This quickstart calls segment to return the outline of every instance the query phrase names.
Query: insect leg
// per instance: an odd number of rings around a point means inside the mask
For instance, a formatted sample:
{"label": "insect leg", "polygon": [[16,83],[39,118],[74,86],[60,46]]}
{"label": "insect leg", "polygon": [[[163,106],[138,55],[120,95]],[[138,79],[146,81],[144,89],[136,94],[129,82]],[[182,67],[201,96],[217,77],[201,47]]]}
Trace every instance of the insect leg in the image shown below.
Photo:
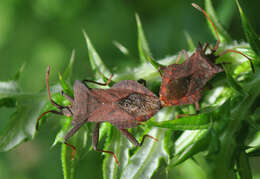
{"label": "insect leg", "polygon": [[189,57],[187,53],[187,51],[183,50],[181,50],[178,55],[177,59],[176,60],[176,64],[179,64],[180,60],[182,56],[183,54],[186,60],[189,58]]}
{"label": "insect leg", "polygon": [[136,81],[146,87],[146,80],[142,79],[138,79],[140,80]]}
{"label": "insect leg", "polygon": [[60,115],[63,115],[63,113],[59,111],[52,110],[48,110],[50,111],[47,111],[41,114],[39,118],[37,119],[36,126],[36,130],[38,130],[39,126],[39,122],[44,115],[48,113],[52,113]]}
{"label": "insect leg", "polygon": [[197,113],[199,113],[200,109],[200,107],[199,102],[195,102],[195,108]]}
{"label": "insect leg", "polygon": [[141,142],[140,143],[136,140],[137,139],[133,137],[132,134],[127,131],[127,129],[119,129],[122,134],[126,137],[127,137],[128,140],[136,146],[140,147],[140,145],[141,147],[143,143],[145,138],[148,137],[156,141],[157,141],[159,140],[149,135],[144,135]]}
{"label": "insect leg", "polygon": [[161,77],[163,76],[163,69],[164,71],[165,67],[160,67],[159,66],[158,71]]}
{"label": "insect leg", "polygon": [[107,81],[108,82],[102,83],[91,80],[88,80],[86,79],[81,82],[85,83],[88,82],[103,86],[105,86],[109,85],[112,79],[113,75],[112,73],[111,75]]}
{"label": "insect leg", "polygon": [[219,54],[219,56],[223,56],[225,54],[230,52],[237,53],[243,56],[249,60],[251,67],[252,70],[255,74],[255,69],[251,58],[239,51],[230,49],[228,49]]}
{"label": "insect leg", "polygon": [[76,153],[76,147],[71,144],[67,143],[68,139],[79,130],[81,126],[86,122],[84,121],[80,123],[78,123],[68,132],[64,138],[64,144],[65,144],[72,149],[72,152],[71,159],[74,159],[74,157]]}
{"label": "insect leg", "polygon": [[71,144],[70,144],[66,142],[63,143],[65,144],[72,149],[71,160],[73,160],[76,152],[76,147]]}
{"label": "insect leg", "polygon": [[205,55],[205,53],[209,45],[208,43],[204,43],[202,50],[202,51]]}
{"label": "insect leg", "polygon": [[93,133],[92,142],[93,148],[95,151],[104,152],[110,154],[112,154],[117,164],[119,164],[119,161],[114,152],[110,151],[108,151],[102,150],[97,148],[99,137],[99,131],[100,123],[97,123]]}

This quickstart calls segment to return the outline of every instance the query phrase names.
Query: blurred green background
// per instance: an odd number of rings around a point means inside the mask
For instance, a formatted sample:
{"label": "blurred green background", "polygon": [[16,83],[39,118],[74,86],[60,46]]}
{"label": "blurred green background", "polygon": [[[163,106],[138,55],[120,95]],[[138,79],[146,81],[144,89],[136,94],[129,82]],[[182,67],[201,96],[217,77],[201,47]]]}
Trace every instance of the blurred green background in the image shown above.
{"label": "blurred green background", "polygon": [[[192,7],[190,3],[195,2],[203,7],[203,0],[192,1],[174,0],[105,0],[101,1],[93,0],[63,1],[59,0],[31,0],[27,1],[15,0],[0,0],[0,80],[5,81],[11,78],[22,65],[26,65],[21,78],[21,87],[28,92],[37,92],[45,87],[45,70],[49,64],[52,68],[51,82],[57,81],[57,72],[62,72],[68,63],[72,50],[76,49],[76,54],[73,79],[91,79],[93,75],[88,60],[88,54],[82,30],[85,29],[95,47],[107,66],[114,71],[121,70],[130,64],[134,66],[138,65],[137,40],[135,13],[139,14],[153,55],[157,59],[174,54],[183,49],[189,49],[185,39],[184,31],[188,32],[196,43],[200,41],[214,43],[215,41],[210,33],[204,16]],[[60,161],[60,146],[50,147],[59,128],[55,121],[49,121],[41,130],[34,140],[25,143],[7,153],[0,153],[0,179],[62,178],[62,173]],[[235,40],[241,41],[244,37],[237,8],[234,0],[212,0],[218,16],[224,26]],[[78,165],[76,178],[102,178],[101,165],[102,155],[97,152],[91,152]],[[254,0],[240,0],[241,5],[256,31],[260,33],[260,23],[258,16],[260,1]],[[3,127],[14,109],[0,108],[0,131]],[[113,45],[113,41],[118,41],[128,48],[132,57],[130,61],[123,56],[117,48]],[[255,161],[251,161],[254,165],[254,174],[260,169]]]}

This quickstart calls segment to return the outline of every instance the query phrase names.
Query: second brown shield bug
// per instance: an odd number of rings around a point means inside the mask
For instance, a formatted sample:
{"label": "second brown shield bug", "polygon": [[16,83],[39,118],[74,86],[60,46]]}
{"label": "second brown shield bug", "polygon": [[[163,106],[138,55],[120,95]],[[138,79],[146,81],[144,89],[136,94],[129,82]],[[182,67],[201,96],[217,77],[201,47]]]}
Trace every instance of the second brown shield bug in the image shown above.
{"label": "second brown shield bug", "polygon": [[[212,21],[209,17],[207,13],[195,3],[191,5],[203,13],[212,25],[216,34],[217,39],[216,45],[212,48],[210,48],[210,53],[206,53],[206,51],[209,47],[209,43],[205,43],[203,48],[199,42],[195,52],[189,57],[185,51],[181,51],[185,56],[186,60],[181,64],[173,64],[166,67],[159,69],[163,71],[162,78],[162,83],[160,89],[160,99],[162,106],[182,105],[189,104],[195,104],[196,111],[200,111],[199,101],[202,96],[202,91],[205,86],[209,80],[213,78],[215,74],[223,71],[222,66],[215,64],[216,59],[221,56],[225,54],[230,52],[237,53],[242,55],[248,59],[251,65],[252,70],[254,73],[254,67],[251,59],[242,53],[238,51],[230,49],[226,50],[218,55],[214,54],[218,48],[220,43],[220,39],[217,31]],[[179,59],[176,60],[179,61]]]}
{"label": "second brown shield bug", "polygon": [[[141,84],[131,80],[124,80],[114,85],[109,89],[90,89],[85,83],[78,81],[75,82],[74,87],[74,97],[71,97],[63,93],[62,94],[70,101],[71,105],[69,106],[61,106],[52,100],[49,88],[48,79],[50,70],[50,66],[46,72],[46,76],[48,95],[51,103],[59,109],[59,111],[52,110],[44,112],[38,119],[36,127],[38,130],[39,121],[42,117],[44,115],[48,113],[52,113],[69,116],[72,116],[72,122],[73,128],[64,136],[64,143],[68,146],[73,149],[72,156],[73,157],[76,151],[76,147],[68,143],[69,138],[76,132],[87,122],[95,122],[96,124],[93,135],[93,149],[97,151],[108,153],[113,155],[117,164],[119,162],[114,152],[102,150],[97,148],[99,136],[99,127],[101,122],[109,122],[119,130],[132,143],[137,146],[141,146],[145,138],[148,137],[157,140],[151,136],[145,135],[140,143],[126,129],[136,127],[143,122],[149,119],[159,111],[160,107],[160,102],[158,97],[153,93]],[[89,80],[84,80],[84,82],[90,82],[102,85],[108,85]]]}

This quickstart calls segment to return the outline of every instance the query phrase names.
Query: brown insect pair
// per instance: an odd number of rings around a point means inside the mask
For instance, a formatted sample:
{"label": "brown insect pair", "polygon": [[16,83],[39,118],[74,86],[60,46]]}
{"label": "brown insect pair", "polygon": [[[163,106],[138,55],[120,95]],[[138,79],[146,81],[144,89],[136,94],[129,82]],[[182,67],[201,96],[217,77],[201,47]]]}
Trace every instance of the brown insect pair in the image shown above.
{"label": "brown insect pair", "polygon": [[120,130],[123,135],[127,137],[130,142],[137,146],[141,146],[145,138],[148,137],[157,140],[151,136],[145,135],[140,143],[126,130],[129,128],[134,128],[150,118],[160,110],[161,106],[181,105],[190,104],[195,104],[197,112],[200,110],[199,101],[202,96],[203,89],[209,80],[216,74],[223,71],[223,69],[220,65],[216,65],[215,62],[218,57],[226,53],[231,52],[238,53],[244,56],[250,61],[253,72],[254,68],[250,58],[238,51],[232,50],[227,50],[218,55],[215,54],[220,42],[218,34],[213,23],[205,11],[195,4],[192,4],[194,7],[203,12],[214,28],[218,39],[216,45],[212,48],[210,54],[205,54],[209,44],[205,43],[203,47],[199,43],[195,52],[189,57],[183,52],[187,60],[180,64],[173,64],[159,70],[162,75],[162,82],[160,90],[160,99],[148,89],[140,83],[130,80],[124,80],[114,85],[109,89],[92,89],[87,86],[85,82],[90,82],[102,85],[108,85],[109,81],[105,84],[99,83],[94,81],[86,80],[82,82],[76,81],[74,85],[74,98],[62,93],[72,104],[69,106],[61,106],[51,99],[48,81],[50,67],[47,71],[46,76],[48,95],[52,104],[57,107],[60,111],[51,110],[43,113],[38,119],[37,124],[37,130],[39,121],[44,115],[51,112],[57,114],[69,116],[73,116],[72,123],[73,127],[64,138],[64,143],[73,149],[72,158],[75,154],[76,150],[75,146],[67,143],[68,139],[84,124],[87,122],[93,122],[97,123],[93,134],[93,146],[94,150],[111,154],[113,155],[117,163],[119,162],[115,154],[111,151],[102,150],[97,148],[99,135],[99,127],[101,122],[109,122]]}

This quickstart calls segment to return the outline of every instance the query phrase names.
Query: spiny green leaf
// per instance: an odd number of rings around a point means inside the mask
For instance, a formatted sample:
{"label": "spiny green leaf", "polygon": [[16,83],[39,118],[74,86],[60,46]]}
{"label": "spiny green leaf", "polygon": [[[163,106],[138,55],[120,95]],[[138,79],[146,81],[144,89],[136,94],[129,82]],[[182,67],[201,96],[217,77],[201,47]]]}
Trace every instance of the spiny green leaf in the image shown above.
{"label": "spiny green leaf", "polygon": [[258,57],[260,57],[260,41],[259,37],[256,33],[252,26],[251,25],[251,24],[244,13],[240,5],[238,0],[236,0],[237,5],[240,13],[242,24],[243,29],[247,40],[252,48],[254,50]]}
{"label": "spiny green leaf", "polygon": [[178,139],[175,143],[175,154],[173,159],[171,160],[170,165],[170,166],[175,165],[177,165],[181,163],[187,159],[191,157],[197,153],[203,151],[207,146],[210,140],[210,129],[202,129],[204,130],[200,130],[192,131],[186,130]]}
{"label": "spiny green leaf", "polygon": [[139,55],[142,62],[148,62],[152,64],[154,68],[158,70],[162,65],[161,65],[154,60],[152,56],[151,52],[144,33],[140,19],[137,13],[136,16],[137,25],[138,37],[138,43]]}
{"label": "spiny green leaf", "polygon": [[20,78],[22,72],[23,72],[25,65],[24,63],[17,72],[13,78],[14,81],[18,81]]}
{"label": "spiny green leaf", "polygon": [[[152,56],[151,52],[144,33],[141,22],[138,14],[136,14],[137,29],[138,33],[138,46],[140,58],[142,62],[146,62],[146,55]],[[147,54],[144,54],[145,53]]]}
{"label": "spiny green leaf", "polygon": [[191,51],[194,51],[195,49],[196,48],[190,35],[187,31],[184,31],[185,36],[187,43],[189,47],[190,52]]}
{"label": "spiny green leaf", "polygon": [[41,110],[45,104],[46,102],[46,95],[40,94],[37,95],[33,94],[32,95],[26,94],[20,95],[22,96],[17,97],[17,111],[13,114],[9,120],[8,124],[2,132],[1,130],[0,137],[0,151],[7,151],[13,148],[21,143],[26,140],[30,139],[34,136],[35,132],[36,120],[40,114]]}
{"label": "spiny green leaf", "polygon": [[174,130],[193,130],[202,129],[206,129],[209,127],[210,123],[210,121],[209,114],[205,114],[201,113],[201,114],[189,116],[181,117],[181,118],[164,121],[160,122],[152,121],[147,121],[145,124],[151,127],[152,126],[157,127],[168,128]]}
{"label": "spiny green leaf", "polygon": [[49,100],[46,93],[37,93],[33,94],[27,93],[22,92],[19,88],[17,82],[13,81],[7,82],[0,82],[0,100],[6,99],[15,100],[17,109],[15,113],[10,117],[8,124],[4,129],[4,130],[0,132],[0,150],[5,151],[9,150],[15,147],[24,141],[30,139],[32,139],[36,131],[35,127],[36,125],[36,121],[40,115],[45,105]]}
{"label": "spiny green leaf", "polygon": [[74,92],[73,91],[69,85],[64,79],[62,75],[60,73],[58,74],[59,76],[59,81],[61,86],[64,93],[67,94],[72,97]]}
{"label": "spiny green leaf", "polygon": [[[205,8],[208,14],[212,20],[219,34],[221,42],[231,42],[232,40],[230,36],[225,30],[220,23],[215,13],[215,11],[212,5],[212,4],[211,0],[205,0]],[[216,35],[216,31],[215,33],[214,29],[209,21],[208,22],[208,23],[212,33],[217,40]]]}
{"label": "spiny green leaf", "polygon": [[62,76],[64,80],[71,80],[72,73],[73,69],[73,65],[75,60],[75,50],[73,50],[71,56],[70,61],[64,72]]}
{"label": "spiny green leaf", "polygon": [[122,53],[127,56],[128,54],[129,56],[129,52],[127,48],[117,41],[113,41],[113,43],[115,46],[115,48],[116,46],[118,50],[119,49],[121,53]]}
{"label": "spiny green leaf", "polygon": [[101,78],[106,82],[111,75],[111,73],[105,65],[95,49],[92,44],[86,32],[83,29],[83,33],[87,44],[89,56],[90,63],[93,70],[96,75],[96,77]]}

